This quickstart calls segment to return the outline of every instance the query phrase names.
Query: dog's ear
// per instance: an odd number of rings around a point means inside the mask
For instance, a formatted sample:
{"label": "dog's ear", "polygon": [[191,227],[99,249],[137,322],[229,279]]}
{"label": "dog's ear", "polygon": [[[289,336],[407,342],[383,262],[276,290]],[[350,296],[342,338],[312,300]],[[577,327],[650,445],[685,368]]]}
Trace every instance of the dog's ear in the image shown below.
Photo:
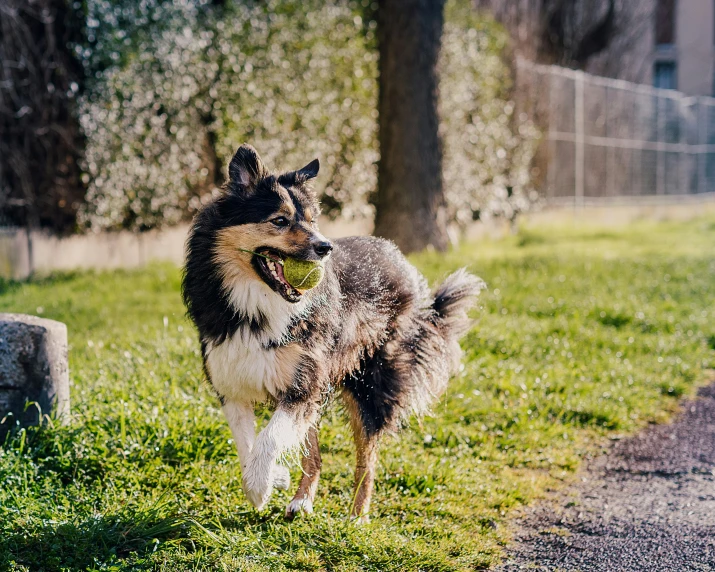
{"label": "dog's ear", "polygon": [[266,170],[260,157],[254,148],[247,144],[243,144],[238,148],[229,165],[229,186],[231,190],[242,192],[251,191],[255,186],[259,180],[265,176]]}
{"label": "dog's ear", "polygon": [[309,180],[315,178],[318,174],[320,166],[319,160],[316,158],[304,167],[297,171],[298,175],[304,180]]}

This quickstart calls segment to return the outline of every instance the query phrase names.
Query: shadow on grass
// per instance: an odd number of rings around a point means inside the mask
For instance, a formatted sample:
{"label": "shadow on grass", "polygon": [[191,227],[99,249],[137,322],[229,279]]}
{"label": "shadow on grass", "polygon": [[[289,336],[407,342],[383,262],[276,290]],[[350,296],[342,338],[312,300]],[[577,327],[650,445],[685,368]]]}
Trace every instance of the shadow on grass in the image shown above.
{"label": "shadow on grass", "polygon": [[23,526],[17,526],[0,540],[0,570],[10,569],[13,564],[26,567],[31,570],[53,571],[94,569],[98,566],[121,562],[129,557],[133,564],[138,564],[148,556],[166,545],[186,544],[190,549],[197,544],[218,546],[222,543],[218,536],[190,517],[165,514],[167,505],[161,503],[149,509],[129,511],[94,517],[79,523],[48,521],[39,521]]}
{"label": "shadow on grass", "polygon": [[7,294],[15,291],[27,284],[31,284],[41,286],[46,286],[57,285],[73,281],[82,276],[83,273],[79,271],[59,271],[47,275],[35,276],[31,278],[23,280],[14,279],[0,278],[0,294]]}
{"label": "shadow on grass", "polygon": [[57,476],[63,485],[84,481],[94,481],[103,479],[111,467],[112,458],[109,454],[106,446],[92,448],[86,446],[86,431],[81,427],[62,427],[56,424],[51,426],[44,422],[42,426],[31,426],[23,429],[13,428],[0,443],[0,449],[31,461],[36,465],[38,479],[49,474]]}
{"label": "shadow on grass", "polygon": [[[122,424],[118,416],[99,419],[84,419],[72,426],[45,423],[41,426],[33,426],[22,429],[15,428],[3,438],[0,434],[0,449],[33,462],[39,479],[48,476],[59,479],[62,484],[101,482],[109,474],[132,467],[139,471],[148,464],[152,465],[159,461],[170,468],[206,460],[212,461],[235,457],[235,450],[232,444],[225,438],[220,424],[193,424],[187,428],[170,426],[165,435],[158,427],[150,425],[138,425],[129,437],[122,438]],[[0,483],[3,474],[0,469]]]}

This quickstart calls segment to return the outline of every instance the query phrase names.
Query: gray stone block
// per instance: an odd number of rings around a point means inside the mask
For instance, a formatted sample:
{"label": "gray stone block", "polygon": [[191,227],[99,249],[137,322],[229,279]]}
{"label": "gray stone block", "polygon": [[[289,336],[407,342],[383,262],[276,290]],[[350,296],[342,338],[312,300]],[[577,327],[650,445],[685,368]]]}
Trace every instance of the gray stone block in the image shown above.
{"label": "gray stone block", "polygon": [[[41,415],[54,413],[58,419],[68,414],[70,405],[67,334],[66,325],[60,322],[21,314],[0,314],[0,442],[10,429],[18,425],[25,426],[39,423]],[[30,401],[38,405],[25,406]]]}

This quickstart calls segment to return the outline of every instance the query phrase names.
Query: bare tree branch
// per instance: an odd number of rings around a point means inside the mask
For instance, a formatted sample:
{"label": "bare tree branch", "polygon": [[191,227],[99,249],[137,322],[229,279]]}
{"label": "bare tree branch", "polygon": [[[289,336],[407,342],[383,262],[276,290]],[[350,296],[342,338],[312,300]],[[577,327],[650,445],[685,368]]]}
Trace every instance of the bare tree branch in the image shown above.
{"label": "bare tree branch", "polygon": [[82,19],[73,17],[72,8],[66,0],[3,0],[0,4],[0,135],[0,215],[11,222],[33,228],[44,227],[59,232],[71,231],[75,227],[76,213],[84,194],[78,162],[83,146],[76,110],[76,100],[82,81],[82,68],[74,56],[71,44],[77,41]]}
{"label": "bare tree branch", "polygon": [[643,52],[641,44],[645,27],[652,25],[654,4],[651,0],[474,0],[475,7],[489,12],[508,29],[513,39],[516,50],[523,56],[536,62],[586,70],[597,61],[598,73],[615,77],[623,77],[626,65],[639,66],[637,61],[623,62],[624,54],[630,54],[632,60],[645,59],[648,51]]}

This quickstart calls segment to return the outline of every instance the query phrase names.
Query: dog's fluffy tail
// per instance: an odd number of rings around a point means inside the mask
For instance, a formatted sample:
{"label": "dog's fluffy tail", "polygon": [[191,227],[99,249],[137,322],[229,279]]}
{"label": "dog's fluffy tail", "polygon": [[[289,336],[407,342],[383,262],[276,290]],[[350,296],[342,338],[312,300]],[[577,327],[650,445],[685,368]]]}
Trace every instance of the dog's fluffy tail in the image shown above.
{"label": "dog's fluffy tail", "polygon": [[403,422],[412,413],[420,414],[428,411],[430,406],[445,390],[451,375],[459,371],[461,352],[459,338],[468,331],[472,323],[467,314],[481,290],[486,287],[482,280],[461,269],[446,278],[444,282],[433,291],[431,304],[421,308],[411,326],[396,342],[384,345],[379,364],[389,364],[395,374],[401,376],[402,381],[399,385],[404,397],[399,398]]}
{"label": "dog's fluffy tail", "polygon": [[435,323],[445,339],[450,340],[457,340],[471,328],[471,321],[466,314],[474,304],[478,295],[486,286],[483,280],[467,272],[464,267],[447,277],[444,282],[433,292],[434,301],[432,307],[436,314]]}
{"label": "dog's fluffy tail", "polygon": [[404,385],[409,388],[409,410],[418,414],[427,411],[431,403],[445,391],[451,375],[458,372],[462,353],[458,339],[469,330],[472,323],[467,314],[476,301],[478,295],[486,286],[481,279],[469,273],[465,269],[461,269],[446,278],[444,282],[434,290],[431,307],[424,310],[420,320],[417,320],[418,328],[402,345],[402,350],[399,354],[404,363],[404,370],[409,381]]}

